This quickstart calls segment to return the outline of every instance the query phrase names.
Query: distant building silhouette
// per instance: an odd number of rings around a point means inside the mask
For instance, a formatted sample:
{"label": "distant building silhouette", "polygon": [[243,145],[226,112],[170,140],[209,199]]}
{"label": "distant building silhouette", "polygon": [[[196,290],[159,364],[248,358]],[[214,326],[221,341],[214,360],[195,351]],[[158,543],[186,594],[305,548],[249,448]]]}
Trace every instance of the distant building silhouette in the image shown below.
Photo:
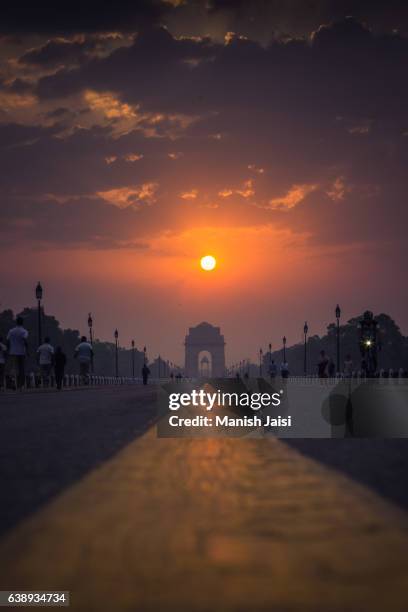
{"label": "distant building silhouette", "polygon": [[194,327],[189,328],[189,332],[185,338],[185,368],[186,376],[196,378],[200,376],[200,367],[202,364],[202,352],[208,353],[211,359],[205,358],[210,362],[208,365],[208,371],[211,376],[217,377],[221,377],[225,376],[225,344],[224,337],[220,332],[220,328],[211,325],[205,321]]}

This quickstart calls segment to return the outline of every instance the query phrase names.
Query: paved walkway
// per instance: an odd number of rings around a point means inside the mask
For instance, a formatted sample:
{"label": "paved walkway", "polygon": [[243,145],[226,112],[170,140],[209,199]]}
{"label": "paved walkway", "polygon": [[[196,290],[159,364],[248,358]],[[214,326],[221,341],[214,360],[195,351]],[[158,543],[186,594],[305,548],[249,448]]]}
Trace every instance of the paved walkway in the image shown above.
{"label": "paved walkway", "polygon": [[1,588],[71,590],[72,610],[117,612],[122,610],[188,612],[198,611],[275,612],[405,612],[408,608],[408,524],[406,513],[350,479],[300,454],[282,441],[266,439],[157,439],[153,427],[105,463],[93,470],[13,530],[0,542]]}
{"label": "paved walkway", "polygon": [[102,389],[88,388],[75,389],[60,393],[56,391],[17,393],[0,396],[0,535],[82,477],[92,469],[111,458],[123,447],[145,432],[155,420],[156,390],[152,387],[122,387],[116,388],[110,387]]}

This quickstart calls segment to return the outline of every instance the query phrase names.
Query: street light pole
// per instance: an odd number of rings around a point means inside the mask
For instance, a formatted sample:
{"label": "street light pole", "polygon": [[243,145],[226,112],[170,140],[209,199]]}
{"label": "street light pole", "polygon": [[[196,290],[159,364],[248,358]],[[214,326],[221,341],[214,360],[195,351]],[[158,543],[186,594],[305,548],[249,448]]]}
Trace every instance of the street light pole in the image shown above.
{"label": "street light pole", "polygon": [[115,341],[115,373],[117,379],[119,377],[118,360],[118,331],[116,328],[114,333]]}
{"label": "street light pole", "polygon": [[89,335],[91,346],[93,343],[93,330],[92,332],[93,324],[93,320],[90,312],[88,315],[88,321]]}
{"label": "street light pole", "polygon": [[286,363],[286,344],[287,340],[285,335],[282,340],[283,342],[283,362]]}
{"label": "street light pole", "polygon": [[304,332],[304,374],[306,377],[307,371],[307,339],[308,327],[307,322],[305,322],[303,330]]}
{"label": "street light pole", "polygon": [[269,343],[269,371],[270,375],[272,371],[272,345],[273,344]]}
{"label": "street light pole", "polygon": [[259,353],[259,374],[261,378],[262,376],[262,362],[263,352],[262,348],[260,348]]}
{"label": "street light pole", "polygon": [[43,290],[41,285],[39,281],[38,283],[35,290],[35,291],[38,307],[38,345],[39,347],[42,343],[42,320],[41,305],[41,301],[43,293]]}
{"label": "street light pole", "polygon": [[132,377],[135,378],[135,342],[133,339],[131,342],[131,347],[132,347],[131,351],[132,359]]}
{"label": "street light pole", "polygon": [[[87,323],[88,323],[89,332],[90,344],[93,345],[93,332],[92,334],[93,320],[90,312],[88,315],[88,319]],[[93,362],[93,358],[92,356],[91,363],[91,370],[93,373],[94,367]]]}
{"label": "street light pole", "polygon": [[161,373],[161,358],[159,353],[158,358],[158,377],[160,381]]}
{"label": "street light pole", "polygon": [[335,314],[337,322],[337,327],[336,331],[337,335],[337,373],[340,374],[340,322],[341,310],[338,304],[337,305],[335,310]]}

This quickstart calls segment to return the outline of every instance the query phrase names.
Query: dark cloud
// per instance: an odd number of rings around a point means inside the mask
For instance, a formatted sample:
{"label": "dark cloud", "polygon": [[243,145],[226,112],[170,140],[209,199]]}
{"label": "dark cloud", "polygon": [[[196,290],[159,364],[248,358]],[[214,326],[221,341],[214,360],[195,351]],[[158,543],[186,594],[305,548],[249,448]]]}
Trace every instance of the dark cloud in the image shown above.
{"label": "dark cloud", "polygon": [[[259,37],[264,39],[273,35],[304,36],[317,29],[320,25],[341,20],[348,16],[352,15],[372,28],[382,32],[397,29],[405,32],[408,28],[408,6],[404,0],[390,0],[386,2],[382,0],[310,0],[306,2],[299,0],[252,0],[248,2],[244,0],[211,0],[207,4],[209,13],[223,19],[226,27],[230,29],[255,38]],[[194,5],[198,3],[193,0]]]}
{"label": "dark cloud", "polygon": [[[229,36],[227,45],[208,39],[177,38],[164,28],[145,28],[130,46],[115,50],[106,57],[89,59],[79,67],[59,70],[56,74],[40,78],[34,89],[46,109],[35,126],[10,125],[3,127],[0,186],[9,196],[30,197],[31,206],[24,212],[43,228],[32,233],[44,240],[54,235],[61,220],[67,218],[60,240],[75,243],[78,237],[94,245],[127,244],[166,230],[179,231],[192,225],[237,226],[269,225],[308,233],[310,242],[325,244],[349,244],[387,239],[403,240],[400,229],[406,221],[404,202],[408,145],[407,88],[405,75],[408,58],[408,40],[399,34],[375,33],[352,17],[320,26],[309,39],[276,40],[264,47],[257,41]],[[144,185],[155,185],[155,201],[121,211],[98,194],[114,191],[110,197],[137,198]],[[92,108],[74,107],[73,96],[80,97],[87,89],[102,95],[95,103],[101,114],[106,103],[111,104],[102,120]],[[45,63],[51,51],[56,62],[68,63],[65,47],[56,51],[55,40],[37,51]],[[122,134],[115,131],[123,116],[132,116],[136,118]],[[177,115],[191,119],[173,134]],[[89,113],[91,124],[84,128],[81,117]],[[226,6],[214,6],[212,11],[233,10]],[[72,213],[85,223],[70,220]],[[51,193],[56,199],[43,199]]]}
{"label": "dark cloud", "polygon": [[10,197],[3,200],[0,210],[1,227],[0,234],[8,243],[23,242],[31,245],[57,248],[76,247],[91,249],[114,249],[128,248],[143,250],[148,248],[148,243],[144,241],[134,231],[137,226],[137,212],[130,210],[121,211],[99,199],[72,199],[62,203],[50,199],[46,201],[25,197]]}
{"label": "dark cloud", "polygon": [[55,67],[61,65],[79,64],[86,60],[90,52],[94,50],[96,45],[96,40],[86,40],[80,41],[60,39],[48,40],[45,45],[28,51],[19,58],[19,63],[23,64],[46,67]]}
{"label": "dark cloud", "polygon": [[57,74],[40,79],[37,90],[42,98],[67,96],[88,88],[102,91],[111,90],[117,92],[125,102],[136,103],[153,112],[177,112],[191,114],[237,110],[263,112],[294,112],[294,117],[311,112],[316,120],[315,108],[318,104],[320,115],[351,116],[374,118],[391,113],[404,113],[408,91],[405,81],[406,64],[408,59],[408,40],[396,35],[375,36],[351,17],[340,23],[318,29],[310,44],[304,41],[291,41],[284,44],[275,42],[265,49],[255,42],[234,38],[229,45],[219,45],[207,40],[178,40],[162,29],[149,31],[139,36],[131,47],[119,49],[106,58],[96,59],[76,70],[60,70]]}
{"label": "dark cloud", "polygon": [[349,15],[353,15],[359,20],[380,31],[391,31],[395,29],[406,32],[408,28],[408,7],[404,0],[312,0],[306,2],[299,0],[186,0],[178,4],[161,0],[140,0],[136,2],[125,0],[114,3],[106,1],[94,0],[84,3],[78,0],[58,2],[31,2],[24,0],[9,4],[3,12],[0,24],[0,30],[9,39],[29,33],[52,35],[88,32],[100,32],[116,30],[126,32],[132,32],[153,24],[166,24],[177,34],[218,34],[229,31],[236,31],[253,39],[268,42],[275,36],[306,36],[322,24],[340,20]]}
{"label": "dark cloud", "polygon": [[63,0],[57,3],[40,1],[34,3],[27,0],[17,1],[7,5],[7,10],[3,10],[0,25],[0,31],[6,34],[18,33],[63,34],[119,30],[124,31],[134,31],[161,20],[163,13],[169,10],[170,5],[154,0],[140,0],[136,3],[129,0],[125,0],[115,3],[107,1],[95,0],[84,2],[77,0]]}
{"label": "dark cloud", "polygon": [[[51,135],[56,132],[54,128],[45,128],[38,126],[27,126],[19,124],[7,124],[5,125],[0,125],[0,155],[2,155],[6,158],[13,155],[13,149],[16,149],[15,158],[13,164],[16,168],[16,172],[22,172],[18,167],[18,162],[21,153],[17,149],[26,142],[33,142]],[[3,179],[5,168],[3,164]]]}
{"label": "dark cloud", "polygon": [[[177,96],[182,86],[186,89],[185,93],[190,99],[189,83],[195,86],[196,76],[189,61],[194,60],[200,61],[211,57],[218,48],[207,39],[197,41],[189,39],[177,40],[164,28],[153,28],[140,34],[131,47],[120,48],[107,57],[95,59],[80,69],[72,70],[61,70],[54,75],[41,79],[38,86],[38,92],[41,97],[58,97],[70,95],[85,88],[110,90],[131,94],[132,90],[139,90],[138,101],[159,95],[159,89],[166,92],[161,108],[166,105],[169,111],[168,98],[172,92]],[[143,87],[139,86],[143,81]]]}

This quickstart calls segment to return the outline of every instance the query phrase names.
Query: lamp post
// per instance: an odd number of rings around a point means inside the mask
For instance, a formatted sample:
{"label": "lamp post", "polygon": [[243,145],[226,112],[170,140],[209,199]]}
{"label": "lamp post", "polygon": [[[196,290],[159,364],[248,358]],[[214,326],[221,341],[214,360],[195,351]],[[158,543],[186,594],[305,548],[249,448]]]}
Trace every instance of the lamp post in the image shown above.
{"label": "lamp post", "polygon": [[119,377],[118,360],[118,335],[119,337],[118,331],[116,328],[114,333],[115,341],[115,374],[117,379]]}
{"label": "lamp post", "polygon": [[262,363],[263,351],[261,347],[259,350],[259,374],[261,378],[262,376]]}
{"label": "lamp post", "polygon": [[[89,334],[90,344],[93,345],[93,334],[92,330],[93,324],[93,320],[90,312],[88,315],[88,322],[87,320],[89,330]],[[91,360],[91,371],[93,372],[94,367],[93,364],[93,357]]]}
{"label": "lamp post", "polygon": [[89,333],[90,343],[93,344],[93,333],[92,329],[93,327],[93,320],[90,312],[88,315],[88,319],[87,324],[88,322]]}
{"label": "lamp post", "polygon": [[135,342],[133,339],[131,342],[131,348],[132,366],[132,377],[135,378]]}
{"label": "lamp post", "polygon": [[364,363],[364,369],[367,375],[370,377],[374,375],[377,369],[377,343],[378,321],[374,319],[372,311],[366,311],[363,315],[363,319],[359,322],[360,334],[360,347],[362,359]]}
{"label": "lamp post", "polygon": [[282,340],[283,342],[283,362],[286,363],[286,344],[287,340],[285,335]]}
{"label": "lamp post", "polygon": [[303,330],[304,334],[304,374],[306,377],[307,371],[307,339],[308,327],[307,322],[305,322]]}
{"label": "lamp post", "polygon": [[337,373],[340,374],[340,322],[341,310],[339,306],[339,304],[338,303],[335,310],[335,314],[337,322],[336,334],[337,336],[336,341],[337,339]]}
{"label": "lamp post", "polygon": [[158,377],[160,381],[161,373],[161,358],[159,353],[158,358]]}
{"label": "lamp post", "polygon": [[271,375],[272,369],[272,345],[273,344],[269,343],[269,371]]}
{"label": "lamp post", "polygon": [[43,290],[41,285],[39,281],[38,283],[35,290],[35,291],[38,307],[38,345],[39,347],[42,343],[42,331],[41,326],[42,328],[41,306],[41,302],[43,294]]}

